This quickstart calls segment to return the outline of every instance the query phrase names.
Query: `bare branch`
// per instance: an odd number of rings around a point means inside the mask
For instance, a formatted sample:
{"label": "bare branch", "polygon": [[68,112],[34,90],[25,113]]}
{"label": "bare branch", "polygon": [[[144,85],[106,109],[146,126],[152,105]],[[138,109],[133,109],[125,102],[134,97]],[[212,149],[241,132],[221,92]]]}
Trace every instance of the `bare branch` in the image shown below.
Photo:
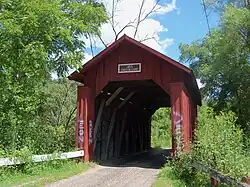
{"label": "bare branch", "polygon": [[69,124],[71,120],[73,115],[75,112],[77,108],[78,107],[76,107],[72,109],[69,116],[68,115],[67,121],[65,125],[66,129],[67,129],[68,126],[69,128]]}
{"label": "bare branch", "polygon": [[140,7],[138,16],[137,23],[135,28],[134,37],[135,38],[138,31],[138,29],[140,22],[142,11],[145,1],[146,0],[142,0],[141,6]]}
{"label": "bare branch", "polygon": [[105,47],[105,48],[109,47],[107,45],[103,40],[99,34],[98,37],[102,43]]}
{"label": "bare branch", "polygon": [[[110,23],[113,31],[116,37],[116,35],[115,24],[114,19],[116,8],[118,1],[115,0],[112,0],[112,5],[111,16],[109,20]],[[116,3],[114,2],[116,1]]]}
{"label": "bare branch", "polygon": [[[115,41],[117,41],[120,35],[125,29],[129,27],[133,27],[135,29],[133,37],[136,38],[136,36],[137,36],[140,24],[145,20],[152,14],[161,8],[157,6],[159,4],[160,0],[156,0],[155,4],[154,5],[149,11],[150,12],[145,12],[145,4],[146,0],[141,0],[141,3],[139,7],[139,11],[137,17],[133,20],[130,21],[125,25],[118,31],[117,28],[118,23],[115,21],[115,16],[118,10],[117,11],[118,4],[123,0],[112,0],[111,9],[109,13],[108,14],[109,18],[108,21],[110,25],[115,36],[114,42]],[[102,36],[98,36],[103,45],[107,48],[108,44],[104,42],[104,40],[100,37]],[[145,38],[140,41],[141,42],[151,39],[155,39],[157,41],[154,37],[150,37],[146,36]]]}
{"label": "bare branch", "polygon": [[87,35],[88,35],[90,42],[90,46],[92,57],[94,57],[93,47],[92,38],[91,40],[91,36],[88,32]]}
{"label": "bare branch", "polygon": [[133,22],[132,23],[131,21],[127,24],[117,33],[115,37],[115,42],[117,40],[119,36],[126,28],[130,27],[134,27]]}
{"label": "bare branch", "polygon": [[135,38],[138,31],[139,25],[152,14],[158,10],[161,8],[159,7],[160,8],[156,8],[160,1],[161,0],[157,0],[155,4],[147,14],[142,18],[141,19],[142,14],[142,10],[145,2],[145,0],[142,0],[142,3],[139,10],[138,18],[137,21],[138,19],[135,30],[134,37]]}
{"label": "bare branch", "polygon": [[145,35],[147,36],[143,39],[139,40],[139,42],[142,42],[140,43],[147,41],[147,40],[151,40],[151,39],[155,41],[155,43],[156,41],[158,45],[161,46],[163,45],[155,38],[157,37],[152,36],[154,37],[148,37],[148,35]]}
{"label": "bare branch", "polygon": [[[126,28],[130,27],[134,27],[133,23],[137,20],[135,18],[133,21],[129,21],[125,26],[118,31],[117,32],[116,28],[119,23],[116,23],[115,20],[115,14],[118,10],[117,9],[118,3],[119,3],[123,0],[112,0],[111,14],[110,12],[109,17],[109,22],[114,33],[115,37],[115,41],[117,40],[119,36]],[[144,1],[146,0],[142,0]]]}
{"label": "bare branch", "polygon": [[161,0],[158,0],[151,10],[147,13],[143,19],[141,19],[140,24],[142,22],[152,14],[156,12],[160,9],[160,7],[156,8],[156,7],[160,1]]}
{"label": "bare branch", "polygon": [[141,40],[138,41],[141,42],[141,43],[148,40],[155,39],[156,41],[156,38],[154,37],[147,37]]}
{"label": "bare branch", "polygon": [[159,46],[163,46],[162,45],[155,37],[153,39],[156,41]]}

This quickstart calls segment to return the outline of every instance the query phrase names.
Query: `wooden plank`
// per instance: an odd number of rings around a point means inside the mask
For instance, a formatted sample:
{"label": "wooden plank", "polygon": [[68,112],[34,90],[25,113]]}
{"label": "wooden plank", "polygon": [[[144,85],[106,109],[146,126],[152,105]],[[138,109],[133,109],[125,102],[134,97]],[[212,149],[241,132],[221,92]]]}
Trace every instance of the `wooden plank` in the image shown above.
{"label": "wooden plank", "polygon": [[121,130],[120,133],[120,137],[118,147],[119,151],[118,149],[120,155],[121,152],[121,146],[123,138],[125,128],[126,120],[127,122],[126,118],[127,120],[127,110],[125,110],[123,119],[122,124]]}
{"label": "wooden plank", "polygon": [[123,107],[128,101],[135,93],[136,92],[133,92],[129,93],[126,97],[120,104],[118,107],[119,109]]}
{"label": "wooden plank", "polygon": [[113,111],[112,115],[109,129],[108,133],[108,137],[106,147],[106,151],[108,157],[108,151],[110,143],[110,139],[114,128],[115,120],[117,109],[116,107]]}
{"label": "wooden plank", "polygon": [[[63,159],[75,158],[84,156],[84,152],[82,149],[81,151],[69,152],[63,153],[51,154],[37,155],[33,155],[31,158],[32,162],[40,162],[52,160]],[[18,158],[0,158],[0,166],[4,166],[17,165],[19,164],[26,163],[20,160],[22,159]]]}
{"label": "wooden plank", "polygon": [[140,120],[140,127],[139,125],[140,129],[139,127],[140,137],[139,135],[140,141],[140,150],[143,151],[143,125],[144,125]]}
{"label": "wooden plank", "polygon": [[97,116],[96,121],[94,128],[94,145],[93,150],[95,150],[95,148],[97,140],[97,134],[99,127],[101,123],[101,119],[103,111],[105,104],[105,99],[102,99],[100,105]]}
{"label": "wooden plank", "polygon": [[106,106],[110,105],[111,103],[118,95],[124,88],[123,87],[119,87],[112,95],[106,102]]}

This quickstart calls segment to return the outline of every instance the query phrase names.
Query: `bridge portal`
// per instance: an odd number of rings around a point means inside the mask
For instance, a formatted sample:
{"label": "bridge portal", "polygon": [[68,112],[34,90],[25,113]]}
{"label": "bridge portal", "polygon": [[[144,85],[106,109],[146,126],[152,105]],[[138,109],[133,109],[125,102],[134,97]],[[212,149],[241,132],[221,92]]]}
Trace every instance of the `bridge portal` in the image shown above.
{"label": "bridge portal", "polygon": [[72,73],[68,78],[83,84],[78,87],[77,98],[76,135],[76,145],[79,149],[83,149],[85,154],[84,159],[88,161],[93,159],[98,160],[103,160],[148,150],[150,149],[151,135],[151,117],[158,108],[163,107],[171,107],[172,131],[172,149],[174,156],[178,155],[180,151],[190,149],[189,145],[193,138],[193,132],[196,127],[197,109],[197,105],[201,105],[201,96],[194,76],[192,70],[168,57],[125,35],[119,39],[88,62],[78,71]]}

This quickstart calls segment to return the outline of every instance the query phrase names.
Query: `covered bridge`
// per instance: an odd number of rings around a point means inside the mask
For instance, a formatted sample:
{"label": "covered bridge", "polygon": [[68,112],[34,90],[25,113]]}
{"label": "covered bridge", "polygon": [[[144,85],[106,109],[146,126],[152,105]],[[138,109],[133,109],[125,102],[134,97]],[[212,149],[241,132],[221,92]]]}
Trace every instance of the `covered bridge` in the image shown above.
{"label": "covered bridge", "polygon": [[77,104],[76,129],[76,144],[78,148],[84,150],[85,160],[100,159],[107,159],[150,149],[151,133],[151,117],[158,108],[162,107],[171,107],[172,129],[172,148],[174,155],[178,154],[183,149],[189,150],[189,143],[193,138],[193,131],[195,128],[197,113],[197,105],[201,105],[201,96],[192,70],[170,58],[129,37],[124,35],[89,61],[78,71],[73,72],[68,78],[83,84],[78,87]]}

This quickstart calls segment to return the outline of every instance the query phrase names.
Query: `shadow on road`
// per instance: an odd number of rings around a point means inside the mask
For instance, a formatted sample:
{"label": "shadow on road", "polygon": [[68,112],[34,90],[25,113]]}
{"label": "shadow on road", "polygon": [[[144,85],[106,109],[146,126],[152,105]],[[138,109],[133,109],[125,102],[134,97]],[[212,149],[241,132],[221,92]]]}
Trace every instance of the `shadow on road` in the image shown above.
{"label": "shadow on road", "polygon": [[171,149],[153,148],[146,152],[129,155],[124,156],[120,158],[114,158],[109,160],[101,161],[100,160],[96,161],[99,165],[103,166],[114,167],[137,167],[144,168],[159,169],[165,164],[167,160],[171,159]]}

